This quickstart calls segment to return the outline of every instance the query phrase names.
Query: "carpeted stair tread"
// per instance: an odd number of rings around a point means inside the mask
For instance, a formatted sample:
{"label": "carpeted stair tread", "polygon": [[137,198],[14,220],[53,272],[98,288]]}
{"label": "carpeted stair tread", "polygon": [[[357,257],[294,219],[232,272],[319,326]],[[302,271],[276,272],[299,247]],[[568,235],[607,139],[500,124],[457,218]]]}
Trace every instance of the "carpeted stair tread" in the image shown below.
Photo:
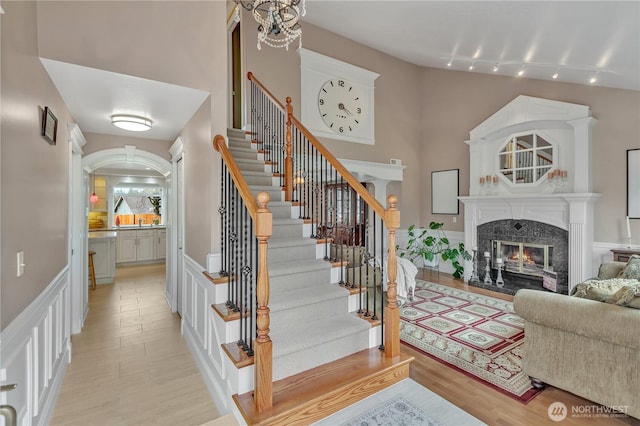
{"label": "carpeted stair tread", "polygon": [[276,262],[269,265],[269,275],[273,277],[285,275],[290,275],[300,273],[311,273],[319,271],[323,271],[331,269],[331,264],[321,259],[312,259],[308,260],[292,260],[284,262]]}
{"label": "carpeted stair tread", "polygon": [[312,245],[317,245],[316,241],[310,238],[297,237],[283,237],[281,238],[274,235],[268,241],[269,248],[299,247],[304,247]]}
{"label": "carpeted stair tread", "polygon": [[332,341],[337,340],[352,335],[363,333],[368,333],[371,327],[369,323],[356,316],[345,313],[345,315],[336,316],[325,318],[317,318],[313,321],[291,324],[291,328],[282,328],[270,331],[270,336],[273,343],[273,357],[275,358],[316,346],[321,351],[323,346]]}
{"label": "carpeted stair tread", "polygon": [[304,222],[302,219],[294,218],[273,218],[272,220],[273,225],[281,226],[286,225],[295,225],[304,224]]}
{"label": "carpeted stair tread", "polygon": [[330,300],[334,300],[348,297],[349,293],[346,289],[337,285],[326,284],[321,286],[305,287],[294,289],[280,290],[276,287],[271,289],[270,303],[269,307],[272,314],[285,310],[302,306],[306,306]]}

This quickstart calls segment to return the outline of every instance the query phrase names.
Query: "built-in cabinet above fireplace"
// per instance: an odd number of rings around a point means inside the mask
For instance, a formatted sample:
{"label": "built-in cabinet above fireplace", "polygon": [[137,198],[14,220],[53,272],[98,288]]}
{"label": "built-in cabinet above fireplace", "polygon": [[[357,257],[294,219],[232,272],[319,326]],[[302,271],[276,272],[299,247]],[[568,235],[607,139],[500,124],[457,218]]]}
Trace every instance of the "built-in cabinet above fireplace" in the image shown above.
{"label": "built-in cabinet above fireplace", "polygon": [[[592,193],[591,148],[591,129],[596,120],[590,116],[590,107],[545,99],[519,96],[472,130],[468,142],[470,153],[470,196],[459,198],[465,204],[465,246],[478,248],[479,252],[489,251],[493,258],[505,255],[504,250],[523,249],[524,243],[536,254],[547,258],[534,268],[558,273],[558,282],[565,282],[556,290],[564,292],[591,276],[594,223],[594,205],[600,195]],[[510,221],[549,225],[551,233],[564,232],[565,248],[562,253],[565,259],[558,259],[558,245],[528,239],[518,240],[497,237],[485,238],[478,227],[495,221]],[[521,274],[526,271],[521,258],[518,262]],[[465,279],[471,276],[471,266],[465,268]],[[508,267],[515,267],[515,260],[509,262]],[[526,256],[521,250],[517,256]],[[495,251],[499,241],[500,251]]]}

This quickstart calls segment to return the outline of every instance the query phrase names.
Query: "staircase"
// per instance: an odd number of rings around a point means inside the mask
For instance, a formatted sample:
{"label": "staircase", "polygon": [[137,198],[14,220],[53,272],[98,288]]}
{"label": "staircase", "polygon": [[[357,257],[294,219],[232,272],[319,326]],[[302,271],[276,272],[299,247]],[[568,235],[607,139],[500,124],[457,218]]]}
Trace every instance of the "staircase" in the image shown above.
{"label": "staircase", "polygon": [[[310,424],[408,377],[411,358],[402,355],[389,359],[379,347],[381,322],[363,319],[356,311],[364,292],[346,288],[338,284],[344,263],[325,260],[326,250],[330,250],[330,245],[311,237],[313,225],[300,218],[300,203],[285,202],[279,176],[274,176],[272,165],[265,163],[264,155],[242,130],[228,129],[228,148],[253,195],[263,192],[269,193],[268,208],[272,215],[272,235],[269,240],[268,263],[270,292],[269,303],[270,314],[269,335],[273,344],[272,362],[273,386],[273,406],[263,411],[256,406],[255,391],[232,395],[237,407],[240,420],[252,425],[265,424]],[[238,377],[248,377],[242,371],[253,367],[254,359],[238,349],[236,342],[227,344],[226,352],[236,365]],[[227,320],[233,323],[239,321],[239,314],[232,314]],[[218,305],[216,312],[223,318],[225,310]],[[218,284],[226,283],[227,279],[217,279]]]}
{"label": "staircase", "polygon": [[268,206],[273,218],[273,233],[269,240],[270,314],[270,336],[273,343],[273,380],[279,380],[371,347],[369,336],[371,325],[348,310],[349,291],[337,285],[337,280],[332,280],[332,264],[322,259],[324,255],[316,241],[304,233],[304,221],[298,218],[298,208],[291,203],[283,201],[283,192],[279,184],[279,178],[273,176],[270,165],[265,164],[263,156],[241,130],[228,129],[228,146],[253,194],[267,192],[271,199]]}

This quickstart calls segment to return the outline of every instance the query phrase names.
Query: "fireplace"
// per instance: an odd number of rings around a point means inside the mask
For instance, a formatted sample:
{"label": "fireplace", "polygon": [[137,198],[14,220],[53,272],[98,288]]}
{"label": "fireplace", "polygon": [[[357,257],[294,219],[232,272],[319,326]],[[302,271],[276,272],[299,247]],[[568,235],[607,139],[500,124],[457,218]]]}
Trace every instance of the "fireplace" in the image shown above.
{"label": "fireplace", "polygon": [[[501,250],[517,250],[522,260],[509,262],[506,274],[524,288],[537,288],[567,294],[569,289],[593,275],[594,206],[600,195],[593,193],[593,175],[591,167],[591,129],[596,121],[587,106],[525,96],[518,96],[469,132],[469,196],[458,197],[464,204],[465,247],[478,247],[478,253],[490,252],[494,260],[497,252],[493,242],[501,241],[500,256],[506,256]],[[477,263],[482,282],[486,265],[482,256]],[[465,265],[465,280],[471,278],[471,265]],[[563,178],[559,183],[553,178],[555,172],[560,172]],[[551,226],[548,233],[543,226]],[[524,255],[530,256],[525,263]]]}
{"label": "fireplace", "polygon": [[[479,253],[490,252],[490,258],[489,265],[494,282],[497,274],[497,264],[496,259],[502,259],[502,275],[506,285],[497,291],[513,294],[521,288],[555,291],[559,293],[568,294],[568,232],[561,228],[538,221],[527,220],[501,219],[477,226],[478,249]],[[480,277],[484,277],[486,262],[481,258],[479,264]],[[494,283],[491,289],[496,290]],[[479,286],[483,287],[482,280]]]}
{"label": "fireplace", "polygon": [[492,248],[492,268],[497,268],[496,260],[500,257],[505,272],[514,273],[537,277],[544,277],[544,270],[553,271],[553,246],[542,244],[537,244],[507,241],[495,240],[491,242]]}

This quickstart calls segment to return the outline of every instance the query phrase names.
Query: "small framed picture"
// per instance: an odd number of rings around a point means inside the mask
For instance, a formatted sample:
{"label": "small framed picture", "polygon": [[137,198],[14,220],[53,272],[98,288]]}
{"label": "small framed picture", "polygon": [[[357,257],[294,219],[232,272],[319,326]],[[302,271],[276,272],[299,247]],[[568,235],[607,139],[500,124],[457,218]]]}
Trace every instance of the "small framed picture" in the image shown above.
{"label": "small framed picture", "polygon": [[41,134],[50,144],[54,145],[56,144],[57,124],[58,120],[49,108],[45,107],[43,112],[42,119],[42,123]]}

